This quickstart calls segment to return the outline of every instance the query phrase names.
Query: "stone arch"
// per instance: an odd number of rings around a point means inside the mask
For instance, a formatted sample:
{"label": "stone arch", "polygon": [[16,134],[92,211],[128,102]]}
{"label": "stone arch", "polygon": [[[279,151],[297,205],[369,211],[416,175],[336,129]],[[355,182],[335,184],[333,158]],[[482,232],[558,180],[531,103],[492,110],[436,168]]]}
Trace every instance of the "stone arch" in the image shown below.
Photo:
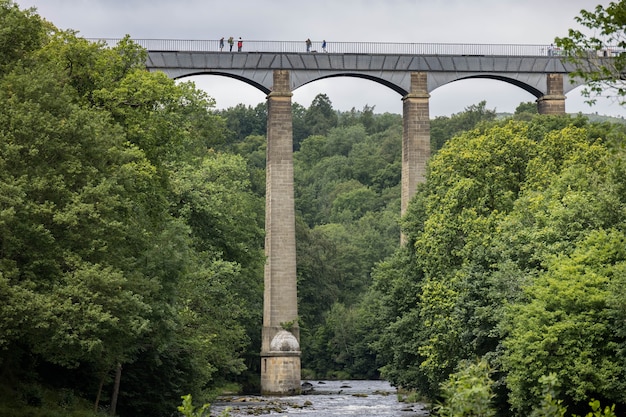
{"label": "stone arch", "polygon": [[240,81],[253,87],[259,90],[265,94],[269,94],[271,90],[253,79],[237,74],[233,73],[217,71],[199,71],[197,72],[191,72],[176,76],[172,77],[175,80],[182,80],[182,79],[194,76],[209,75],[221,76],[234,79]]}
{"label": "stone arch", "polygon": [[403,98],[409,92],[399,85],[391,81],[381,77],[367,73],[347,72],[339,72],[337,73],[326,74],[316,78],[310,79],[294,87],[294,91],[301,87],[312,83],[318,81],[343,77],[355,78],[362,79],[374,82],[388,88],[397,93]]}
{"label": "stone arch", "polygon": [[438,83],[433,88],[429,88],[429,92],[432,92],[439,88],[459,81],[480,79],[485,80],[489,80],[500,81],[517,87],[527,92],[537,98],[542,97],[545,93],[538,88],[532,85],[527,82],[500,74],[491,74],[488,73],[484,74],[472,74],[463,76],[453,77],[447,80]]}
{"label": "stone arch", "polygon": [[512,78],[508,77],[498,74],[486,74],[482,75],[473,75],[456,79],[444,85],[449,84],[453,82],[471,79],[486,79],[504,82],[520,88],[525,91],[533,95],[534,97],[539,98],[544,95],[541,91],[534,87],[522,81]]}

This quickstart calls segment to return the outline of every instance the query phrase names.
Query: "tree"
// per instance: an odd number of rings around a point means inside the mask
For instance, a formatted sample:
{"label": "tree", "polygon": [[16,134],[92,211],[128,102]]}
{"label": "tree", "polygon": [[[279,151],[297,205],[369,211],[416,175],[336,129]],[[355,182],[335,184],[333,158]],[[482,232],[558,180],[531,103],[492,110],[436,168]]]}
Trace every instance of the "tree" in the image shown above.
{"label": "tree", "polygon": [[567,37],[555,38],[556,45],[562,48],[567,60],[575,64],[576,69],[571,75],[582,79],[588,84],[582,91],[583,95],[588,98],[587,102],[591,105],[595,103],[596,97],[604,95],[614,98],[622,105],[626,104],[626,85],[625,81],[626,65],[626,14],[626,0],[621,0],[617,2],[610,2],[608,6],[598,5],[593,11],[581,10],[580,16],[575,17],[575,21],[591,31],[594,35],[589,35],[580,30],[570,29]]}
{"label": "tree", "polygon": [[23,59],[29,59],[29,55],[43,46],[47,42],[48,31],[53,28],[36,14],[34,9],[20,10],[18,5],[13,0],[0,0],[0,19],[3,29],[0,35],[0,76],[10,70],[14,64]]}
{"label": "tree", "polygon": [[229,145],[233,145],[244,140],[251,135],[265,135],[267,130],[267,103],[260,103],[254,107],[241,104],[229,108],[215,113],[221,116],[226,120],[227,136],[227,141]]}
{"label": "tree", "polygon": [[322,135],[327,134],[329,130],[337,126],[338,122],[338,116],[336,112],[332,107],[332,103],[326,94],[318,94],[311,103],[304,116],[305,125],[309,135]]}
{"label": "tree", "polygon": [[517,120],[523,120],[530,121],[534,116],[538,114],[538,110],[536,102],[526,102],[524,103],[520,103],[515,110],[513,117]]}
{"label": "tree", "polygon": [[[360,307],[359,302],[371,281],[371,268],[394,251],[400,236],[398,224],[401,145],[401,125],[399,118],[386,117],[379,120],[368,107],[366,118],[375,133],[368,134],[356,113],[354,119],[328,131],[325,135],[312,135],[305,139],[294,156],[296,208],[302,223],[298,222],[298,271],[300,303],[299,308],[303,321],[301,328],[302,344],[308,348],[303,350],[302,366],[322,376],[333,371],[340,371],[353,377],[377,376],[375,356],[369,345],[371,337],[369,323],[375,320],[361,321],[361,309],[367,311],[368,306]],[[349,350],[336,351],[338,316],[351,319],[351,325],[340,334]],[[332,315],[328,311],[335,302],[345,306],[343,310],[335,309]]]}
{"label": "tree", "polygon": [[475,363],[466,362],[462,363],[459,370],[451,376],[443,385],[442,389],[444,402],[436,407],[438,415],[445,417],[470,417],[474,416],[487,417],[491,417],[495,415],[495,410],[491,403],[494,396],[492,389],[493,382],[490,377],[491,370],[489,369],[489,365],[484,359]]}
{"label": "tree", "polygon": [[431,149],[433,153],[439,150],[449,139],[458,134],[465,131],[471,130],[481,122],[487,122],[495,120],[496,116],[495,110],[490,110],[486,109],[486,101],[482,101],[477,104],[465,108],[463,112],[449,116],[451,117],[440,116],[431,121]]}
{"label": "tree", "polygon": [[293,141],[293,146],[294,152],[299,150],[302,142],[310,135],[310,131],[307,125],[306,121],[306,117],[307,109],[303,106],[298,103],[294,102],[292,105],[292,119]]}
{"label": "tree", "polygon": [[[149,275],[144,256],[167,228],[167,209],[154,168],[139,149],[126,141],[122,129],[112,123],[109,115],[100,109],[83,106],[66,73],[46,65],[44,60],[19,71],[9,73],[1,79],[0,108],[0,151],[3,167],[1,179],[2,187],[16,192],[15,199],[2,201],[2,211],[6,213],[1,231],[3,276],[9,289],[2,313],[8,317],[8,325],[19,324],[21,329],[6,328],[5,348],[20,346],[17,351],[36,355],[40,360],[73,370],[82,364],[90,364],[96,370],[93,379],[98,379],[119,363],[133,360],[150,332],[156,331],[163,300],[172,287],[158,275]],[[3,366],[16,365],[8,360]]]}
{"label": "tree", "polygon": [[614,280],[621,280],[626,267],[625,237],[623,232],[598,230],[579,243],[571,256],[558,256],[551,261],[546,272],[527,288],[530,302],[513,304],[507,313],[506,327],[509,333],[504,342],[505,352],[502,365],[508,372],[507,385],[511,391],[510,397],[511,405],[524,416],[529,409],[529,405],[538,403],[542,393],[538,380],[543,376],[553,372],[563,389],[563,401],[572,408],[584,406],[590,398],[599,398],[612,403],[626,404],[624,381],[626,377],[626,369],[623,365],[623,354],[624,338],[615,335],[611,318],[609,302]]}
{"label": "tree", "polygon": [[126,38],[113,48],[76,37],[73,32],[57,30],[29,11],[23,13],[4,0],[0,8],[1,38],[16,41],[0,43],[0,53],[6,58],[0,71],[0,335],[0,371],[13,386],[37,382],[67,388],[94,400],[96,406],[109,399],[114,414],[118,391],[106,398],[114,371],[123,414],[169,415],[183,392],[204,395],[225,379],[237,377],[249,360],[246,350],[252,345],[254,363],[261,344],[256,335],[262,311],[262,201],[252,193],[244,158],[208,149],[223,144],[224,120],[212,112],[214,101],[188,83],[176,83],[164,75],[145,71],[145,51]]}
{"label": "tree", "polygon": [[[431,159],[426,183],[420,186],[402,221],[407,243],[391,260],[379,264],[374,272],[374,289],[382,299],[379,314],[386,323],[375,345],[385,364],[381,375],[400,386],[413,388],[435,399],[440,393],[441,385],[462,360],[484,357],[496,368],[494,394],[500,407],[506,407],[502,369],[497,369],[503,349],[501,331],[505,313],[503,305],[520,304],[518,312],[525,308],[527,299],[521,288],[531,284],[559,254],[567,256],[590,231],[623,227],[623,186],[618,185],[623,163],[619,146],[624,140],[624,131],[606,126],[587,126],[577,118],[535,116],[529,123],[509,120],[481,125],[452,139]],[[623,317],[623,309],[617,308],[618,291],[608,308],[600,315]],[[528,351],[519,354],[518,372],[525,379],[523,359],[528,357]],[[601,138],[607,138],[606,143],[615,143],[615,150],[610,151]],[[621,384],[614,383],[611,388],[621,389]],[[521,403],[535,398],[523,397]],[[558,298],[554,293],[545,299]]]}

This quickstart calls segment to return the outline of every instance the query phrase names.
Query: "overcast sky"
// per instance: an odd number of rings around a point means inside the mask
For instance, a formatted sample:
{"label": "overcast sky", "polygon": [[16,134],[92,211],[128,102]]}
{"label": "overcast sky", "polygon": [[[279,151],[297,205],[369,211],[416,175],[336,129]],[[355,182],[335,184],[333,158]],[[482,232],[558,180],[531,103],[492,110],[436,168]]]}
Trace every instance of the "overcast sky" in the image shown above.
{"label": "overcast sky", "polygon": [[[608,5],[608,0],[285,0],[237,0],[233,1],[195,0],[16,0],[21,8],[35,7],[40,15],[62,29],[73,29],[86,38],[119,38],[127,34],[136,39],[217,39],[230,36],[256,40],[283,41],[325,40],[332,42],[368,41],[375,42],[516,44],[551,44],[555,37],[566,37],[569,28],[581,29],[574,20],[581,9],[592,10],[599,4]],[[534,96],[506,83],[490,80],[465,80],[442,86],[431,93],[430,106],[431,117],[461,112],[468,106],[486,99],[488,108],[501,112],[513,112],[520,102],[535,101]],[[311,83],[294,91],[293,100],[307,107],[318,93],[326,93],[337,110],[361,109],[366,105],[375,106],[375,112],[402,113],[402,104],[400,94],[374,82],[346,77],[340,77]],[[265,95],[258,90],[239,81],[224,77],[203,75],[189,78],[216,100],[218,108],[226,108],[241,103],[252,105],[265,101]],[[566,111],[626,116],[626,109],[605,99],[592,108],[585,104],[578,88],[567,94]]]}

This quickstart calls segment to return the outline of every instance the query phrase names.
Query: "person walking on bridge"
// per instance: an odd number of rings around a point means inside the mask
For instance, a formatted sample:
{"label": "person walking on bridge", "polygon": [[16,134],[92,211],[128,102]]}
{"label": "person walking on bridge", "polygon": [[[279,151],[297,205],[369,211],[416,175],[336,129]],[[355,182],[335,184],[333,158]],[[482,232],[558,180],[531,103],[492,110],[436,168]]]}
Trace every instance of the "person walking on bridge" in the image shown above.
{"label": "person walking on bridge", "polygon": [[219,42],[219,46],[220,52],[222,52],[224,47],[224,37],[222,37]]}
{"label": "person walking on bridge", "polygon": [[305,40],[306,47],[306,51],[309,52],[310,52],[312,43],[310,39],[308,37],[306,41]]}
{"label": "person walking on bridge", "polygon": [[324,39],[322,43],[322,48],[323,52],[327,52],[326,49],[326,42]]}
{"label": "person walking on bridge", "polygon": [[229,46],[230,48],[230,52],[232,52],[233,47],[234,43],[234,40],[232,36],[230,36],[228,40]]}
{"label": "person walking on bridge", "polygon": [[241,37],[239,37],[238,44],[237,43],[238,48],[238,52],[241,52],[242,50],[242,48],[243,42]]}

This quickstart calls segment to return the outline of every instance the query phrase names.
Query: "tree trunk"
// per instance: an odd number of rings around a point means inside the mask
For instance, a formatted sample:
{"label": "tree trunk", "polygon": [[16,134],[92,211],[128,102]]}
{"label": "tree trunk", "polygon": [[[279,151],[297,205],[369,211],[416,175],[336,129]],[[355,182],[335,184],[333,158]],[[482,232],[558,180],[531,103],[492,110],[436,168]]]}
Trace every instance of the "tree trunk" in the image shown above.
{"label": "tree trunk", "polygon": [[118,363],[116,370],[114,386],[111,402],[110,413],[111,417],[116,415],[116,410],[119,391],[120,382],[121,378],[122,367],[121,363]]}
{"label": "tree trunk", "polygon": [[106,376],[106,372],[103,372],[100,381],[96,399],[94,405],[94,413],[98,413],[99,402],[100,400],[103,387]]}

